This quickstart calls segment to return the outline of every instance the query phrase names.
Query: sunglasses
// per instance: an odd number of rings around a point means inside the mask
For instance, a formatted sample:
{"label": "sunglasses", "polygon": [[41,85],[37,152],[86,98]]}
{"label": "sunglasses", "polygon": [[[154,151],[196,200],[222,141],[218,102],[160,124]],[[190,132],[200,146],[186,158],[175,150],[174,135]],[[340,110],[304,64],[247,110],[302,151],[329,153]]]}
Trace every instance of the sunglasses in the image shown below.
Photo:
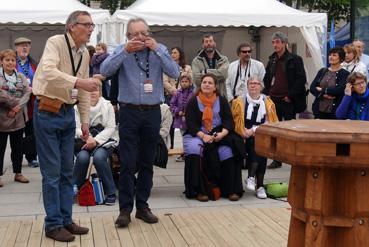
{"label": "sunglasses", "polygon": [[247,53],[251,53],[253,51],[251,50],[242,50],[239,52],[246,54]]}

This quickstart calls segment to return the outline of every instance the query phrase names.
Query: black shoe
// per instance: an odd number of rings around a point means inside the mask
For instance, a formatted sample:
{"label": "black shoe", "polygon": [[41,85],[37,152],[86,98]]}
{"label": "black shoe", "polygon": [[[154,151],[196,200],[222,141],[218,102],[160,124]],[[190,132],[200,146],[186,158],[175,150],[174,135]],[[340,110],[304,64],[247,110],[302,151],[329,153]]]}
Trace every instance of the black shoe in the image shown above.
{"label": "black shoe", "polygon": [[130,212],[127,210],[124,209],[120,210],[120,213],[118,217],[115,222],[115,224],[116,224],[120,227],[127,227],[131,221]]}
{"label": "black shoe", "polygon": [[267,166],[268,169],[274,169],[282,167],[282,162],[274,160],[273,161],[270,165]]}
{"label": "black shoe", "polygon": [[79,226],[73,222],[71,224],[67,225],[64,226],[64,228],[72,234],[77,235],[82,235],[87,234],[89,230],[88,228]]}
{"label": "black shoe", "polygon": [[147,223],[151,224],[156,223],[158,222],[158,218],[151,212],[150,208],[146,207],[148,208],[137,209],[135,217],[144,221]]}
{"label": "black shoe", "polygon": [[54,229],[45,233],[46,237],[50,238],[57,241],[64,242],[70,242],[74,240],[75,238],[70,232],[63,227],[59,227],[59,228]]}

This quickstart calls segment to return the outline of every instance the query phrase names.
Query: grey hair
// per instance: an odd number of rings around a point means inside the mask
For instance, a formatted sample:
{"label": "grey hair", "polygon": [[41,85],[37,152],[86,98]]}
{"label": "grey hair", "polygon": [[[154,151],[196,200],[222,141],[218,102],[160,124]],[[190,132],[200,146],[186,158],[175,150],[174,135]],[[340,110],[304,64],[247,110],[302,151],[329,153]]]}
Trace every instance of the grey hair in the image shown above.
{"label": "grey hair", "polygon": [[129,31],[130,25],[133,23],[140,22],[144,23],[144,24],[146,27],[148,32],[150,32],[150,30],[149,26],[146,21],[142,18],[140,17],[136,17],[138,18],[132,18],[128,20],[127,25],[126,37],[128,38],[130,34]]}
{"label": "grey hair", "polygon": [[259,78],[256,76],[252,76],[250,77],[249,77],[247,81],[247,85],[248,85],[250,81],[255,81],[255,80],[259,82],[263,90],[265,87],[263,80]]}
{"label": "grey hair", "polygon": [[272,35],[272,40],[276,39],[280,39],[283,43],[288,43],[288,38],[286,34],[282,32],[278,32],[280,31],[276,32]]}
{"label": "grey hair", "polygon": [[71,31],[70,30],[70,26],[78,23],[78,17],[81,15],[89,16],[91,17],[90,13],[86,11],[82,11],[78,10],[73,12],[68,16],[68,17],[66,21],[65,28],[65,32]]}

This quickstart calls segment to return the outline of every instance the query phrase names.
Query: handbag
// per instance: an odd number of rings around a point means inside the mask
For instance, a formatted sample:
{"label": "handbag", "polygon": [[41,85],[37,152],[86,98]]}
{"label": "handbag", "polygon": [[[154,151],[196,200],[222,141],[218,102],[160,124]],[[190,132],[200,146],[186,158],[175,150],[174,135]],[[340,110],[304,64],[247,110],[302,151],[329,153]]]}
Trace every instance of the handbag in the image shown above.
{"label": "handbag", "polygon": [[90,163],[87,174],[85,182],[81,187],[78,192],[78,197],[77,195],[79,205],[82,206],[95,206],[96,204],[95,197],[94,193],[93,186],[89,179],[90,177],[92,167],[92,163]]}
{"label": "handbag", "polygon": [[279,182],[281,183],[270,183],[265,185],[266,193],[269,198],[276,198],[287,197],[288,193],[288,183],[284,182]]}
{"label": "handbag", "polygon": [[[95,126],[91,126],[89,129],[89,133],[94,137],[100,133],[100,132],[104,130],[104,126],[101,124],[99,124]],[[80,138],[75,138],[74,147],[74,153],[77,154],[80,150],[81,152],[82,147],[84,146],[86,142]]]}
{"label": "handbag", "polygon": [[156,153],[154,163],[155,166],[166,169],[168,160],[168,150],[166,145],[162,137],[160,137],[158,143],[156,150]]}

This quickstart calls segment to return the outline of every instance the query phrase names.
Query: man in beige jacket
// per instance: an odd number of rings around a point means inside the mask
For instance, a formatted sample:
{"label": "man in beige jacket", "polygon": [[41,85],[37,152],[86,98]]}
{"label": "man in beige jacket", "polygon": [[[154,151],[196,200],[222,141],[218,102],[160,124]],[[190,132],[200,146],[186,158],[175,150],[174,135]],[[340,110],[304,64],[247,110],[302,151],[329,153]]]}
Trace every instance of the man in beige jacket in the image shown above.
{"label": "man in beige jacket", "polygon": [[89,111],[90,105],[89,92],[97,90],[99,82],[96,78],[89,78],[89,54],[84,44],[89,41],[94,26],[90,14],[85,11],[76,11],[71,13],[66,22],[66,34],[53,36],[48,39],[40,62],[35,74],[33,82],[33,93],[36,97],[33,120],[36,139],[36,147],[39,157],[42,180],[43,200],[46,214],[45,221],[45,230],[46,236],[55,240],[65,242],[73,241],[75,237],[71,234],[86,234],[89,229],[76,225],[72,220],[73,187],[72,183],[74,140],[76,125],[73,105],[77,104],[81,120],[82,138],[87,140],[89,133]]}

